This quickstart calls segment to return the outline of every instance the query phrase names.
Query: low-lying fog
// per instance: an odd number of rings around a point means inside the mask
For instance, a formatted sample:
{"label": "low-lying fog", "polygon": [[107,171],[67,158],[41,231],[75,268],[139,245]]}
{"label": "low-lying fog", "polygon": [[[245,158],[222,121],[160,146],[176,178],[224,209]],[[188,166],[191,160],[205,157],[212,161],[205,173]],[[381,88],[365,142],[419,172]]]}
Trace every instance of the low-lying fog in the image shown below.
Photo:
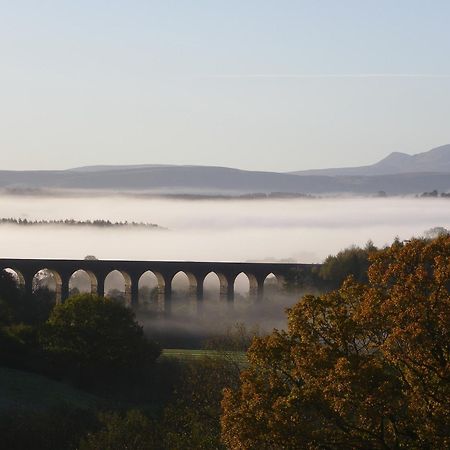
{"label": "low-lying fog", "polygon": [[32,220],[71,219],[82,220],[107,219],[113,221],[131,221],[155,223],[169,230],[135,229],[109,229],[89,227],[49,226],[26,226],[0,225],[0,257],[71,258],[83,258],[88,254],[103,259],[261,261],[274,261],[285,260],[309,263],[320,262],[327,256],[353,244],[363,245],[370,239],[378,246],[390,243],[397,235],[401,240],[420,235],[427,229],[437,226],[450,227],[450,200],[444,199],[387,198],[254,200],[188,200],[157,198],[141,198],[122,196],[60,197],[14,196],[2,195],[0,199],[0,217],[25,218]]}

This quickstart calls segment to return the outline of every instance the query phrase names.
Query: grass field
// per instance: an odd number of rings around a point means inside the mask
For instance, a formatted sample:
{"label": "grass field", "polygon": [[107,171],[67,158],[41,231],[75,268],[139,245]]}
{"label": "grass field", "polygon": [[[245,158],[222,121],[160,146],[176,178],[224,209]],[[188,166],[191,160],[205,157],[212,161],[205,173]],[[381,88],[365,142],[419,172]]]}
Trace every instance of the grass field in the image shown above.
{"label": "grass field", "polygon": [[[8,368],[0,367],[0,412],[19,410],[45,410],[63,404],[79,408],[89,408],[104,404],[105,399],[90,394],[72,387],[67,384],[50,379],[40,375]],[[160,358],[175,359],[186,362],[199,360],[206,357],[214,358],[219,357],[230,358],[244,368],[248,364],[245,352],[232,351],[228,352],[208,350],[170,349],[164,349]]]}
{"label": "grass field", "polygon": [[182,360],[193,360],[200,359],[206,357],[214,358],[215,357],[225,357],[234,359],[243,365],[247,364],[246,354],[242,351],[230,351],[226,352],[222,351],[189,349],[164,349],[162,353],[162,358],[174,358]]}
{"label": "grass field", "polygon": [[45,409],[63,404],[67,404],[75,407],[84,408],[88,408],[97,404],[98,400],[96,397],[71,387],[63,383],[55,381],[39,375],[7,368],[0,368],[0,411],[9,411],[21,409],[26,410],[32,409],[37,410]]}

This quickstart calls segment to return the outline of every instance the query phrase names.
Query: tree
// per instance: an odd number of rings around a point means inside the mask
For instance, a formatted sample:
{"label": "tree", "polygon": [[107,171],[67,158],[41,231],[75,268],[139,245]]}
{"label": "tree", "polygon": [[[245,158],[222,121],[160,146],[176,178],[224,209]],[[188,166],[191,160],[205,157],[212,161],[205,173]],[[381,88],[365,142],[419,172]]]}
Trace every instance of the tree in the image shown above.
{"label": "tree", "polygon": [[320,296],[305,295],[288,313],[288,327],[286,331],[275,331],[269,336],[255,339],[248,353],[249,368],[242,373],[240,389],[226,389],[222,402],[222,438],[231,449],[316,448],[330,449],[347,448],[367,449],[432,448],[450,448],[450,236],[442,236],[432,241],[416,239],[406,244],[395,242],[391,247],[372,255],[368,284],[362,284],[349,277],[340,289]]}
{"label": "tree", "polygon": [[140,411],[136,410],[130,410],[123,416],[117,413],[103,413],[99,415],[100,422],[103,426],[100,430],[89,434],[81,440],[79,448],[82,450],[137,450],[162,449],[161,440],[154,422]]}
{"label": "tree", "polygon": [[434,239],[442,235],[449,235],[450,231],[444,227],[439,226],[428,229],[424,233],[424,238],[429,239]]}
{"label": "tree", "polygon": [[21,298],[22,296],[16,282],[11,274],[5,270],[0,270],[0,325],[7,325],[13,323],[16,319],[20,309]]}
{"label": "tree", "polygon": [[38,326],[46,321],[53,306],[50,293],[47,289],[41,289],[31,294],[27,294],[19,287],[12,274],[4,270],[0,270],[0,364],[23,369],[32,367],[35,369],[41,365],[37,332]]}
{"label": "tree", "polygon": [[364,248],[356,247],[351,247],[341,251],[335,255],[328,256],[318,270],[318,275],[330,289],[335,289],[339,287],[350,274],[355,278],[355,280],[365,284],[368,280],[367,272],[370,264],[369,259],[370,255],[378,250],[370,240]]}
{"label": "tree", "polygon": [[161,424],[164,437],[164,448],[172,450],[217,450],[225,448],[220,437],[220,421],[222,392],[225,387],[237,388],[239,381],[239,376],[242,366],[246,362],[243,350],[248,348],[252,337],[259,331],[255,329],[248,330],[244,324],[240,323],[228,328],[226,334],[213,336],[206,341],[204,347],[207,352],[201,357],[182,361],[179,367],[179,374],[173,390],[173,399],[164,410],[162,417]]}
{"label": "tree", "polygon": [[438,192],[436,189],[430,192],[425,192],[420,195],[420,197],[426,197],[424,198],[431,197],[438,197]]}
{"label": "tree", "polygon": [[[41,405],[37,408],[2,408],[0,412],[0,435],[2,439],[2,448],[10,450],[46,450],[53,449],[78,450],[80,439],[89,431],[98,428],[96,414],[91,409],[79,408],[65,404],[61,404],[46,408]],[[36,381],[37,390],[40,385]]]}
{"label": "tree", "polygon": [[160,349],[156,344],[146,339],[141,326],[136,322],[132,310],[109,299],[89,294],[84,294],[69,298],[65,303],[55,306],[41,333],[41,340],[44,350],[59,359],[69,363],[75,363],[81,367],[91,367],[118,368],[139,367],[154,361],[160,355]]}
{"label": "tree", "polygon": [[301,294],[303,292],[325,292],[340,287],[345,279],[351,275],[358,281],[362,283],[368,283],[368,277],[367,272],[370,264],[369,261],[370,256],[378,250],[370,240],[364,247],[353,246],[343,250],[334,255],[329,255],[321,265],[314,266],[310,270],[305,268],[292,270],[285,276],[285,289],[293,293]]}
{"label": "tree", "polygon": [[240,368],[236,361],[230,356],[218,354],[214,356],[200,358],[183,364],[180,381],[174,391],[175,400],[165,408],[162,421],[164,433],[165,448],[173,450],[211,450],[224,448],[220,441],[220,422],[222,390],[226,387],[236,387],[239,379]]}
{"label": "tree", "polygon": [[19,287],[13,275],[5,270],[0,270],[0,326],[15,323],[23,323],[34,326],[41,324],[47,320],[54,304],[53,293],[45,287],[40,287],[31,294],[26,294],[23,289]]}

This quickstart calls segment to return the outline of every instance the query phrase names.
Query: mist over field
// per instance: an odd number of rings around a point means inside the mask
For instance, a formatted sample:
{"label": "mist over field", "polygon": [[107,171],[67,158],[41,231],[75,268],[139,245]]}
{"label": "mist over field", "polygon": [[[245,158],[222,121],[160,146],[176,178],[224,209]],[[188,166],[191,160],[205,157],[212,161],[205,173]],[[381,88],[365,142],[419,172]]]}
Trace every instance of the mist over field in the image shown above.
{"label": "mist over field", "polygon": [[262,200],[186,200],[163,198],[143,198],[128,196],[54,197],[3,195],[0,199],[0,216],[33,220],[57,220],[62,219],[128,221],[155,223],[168,230],[150,229],[107,228],[60,226],[21,226],[4,224],[0,226],[0,256],[23,258],[83,258],[88,254],[101,259],[252,261],[292,261],[306,263],[319,263],[328,255],[352,245],[363,245],[370,239],[378,246],[389,244],[397,235],[401,240],[420,235],[433,226],[450,226],[450,203],[448,199],[390,198],[361,198]]}

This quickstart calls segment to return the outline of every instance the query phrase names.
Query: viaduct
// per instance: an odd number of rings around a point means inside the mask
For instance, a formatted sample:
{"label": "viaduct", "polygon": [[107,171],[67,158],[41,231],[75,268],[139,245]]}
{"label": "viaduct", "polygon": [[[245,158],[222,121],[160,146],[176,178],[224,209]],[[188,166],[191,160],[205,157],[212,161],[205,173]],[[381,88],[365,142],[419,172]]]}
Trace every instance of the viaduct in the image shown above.
{"label": "viaduct", "polygon": [[33,280],[38,272],[45,269],[53,275],[56,285],[56,302],[62,302],[69,297],[69,283],[73,274],[81,269],[90,277],[91,292],[104,297],[105,291],[105,278],[113,271],[118,271],[122,274],[125,284],[125,299],[132,306],[138,305],[139,280],[147,272],[151,272],[155,275],[158,285],[158,308],[167,315],[171,313],[172,280],[179,271],[185,273],[189,281],[189,295],[197,300],[198,307],[202,304],[204,280],[209,273],[215,273],[219,279],[220,287],[220,297],[230,302],[234,301],[234,284],[236,277],[242,272],[248,277],[250,288],[249,295],[256,300],[261,300],[263,296],[264,282],[268,275],[274,274],[280,285],[284,282],[285,276],[291,271],[305,271],[310,270],[312,264],[268,263],[217,262],[157,261],[93,260],[87,259],[79,260],[38,259],[0,259],[0,269],[8,269],[16,273],[19,282],[26,292],[31,293],[33,289]]}

